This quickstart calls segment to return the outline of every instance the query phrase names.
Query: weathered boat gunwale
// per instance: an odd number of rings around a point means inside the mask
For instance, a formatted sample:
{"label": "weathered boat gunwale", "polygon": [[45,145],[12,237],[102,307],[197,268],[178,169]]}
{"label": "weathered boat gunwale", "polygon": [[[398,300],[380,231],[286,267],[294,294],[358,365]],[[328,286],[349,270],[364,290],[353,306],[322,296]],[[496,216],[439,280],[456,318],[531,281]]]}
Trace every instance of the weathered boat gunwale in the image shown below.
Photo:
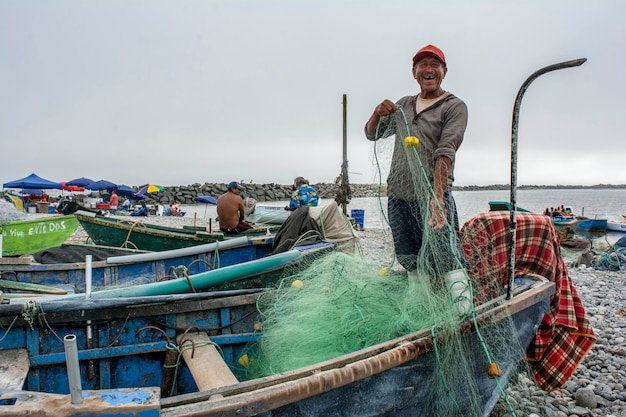
{"label": "weathered boat gunwale", "polygon": [[[195,416],[210,415],[231,416],[251,415],[267,411],[329,391],[369,377],[406,363],[432,350],[431,330],[429,328],[348,354],[319,363],[276,375],[203,392],[187,394],[162,399],[163,416]],[[512,299],[506,300],[504,295],[477,307],[475,320],[469,319],[460,325],[463,333],[474,330],[476,324],[480,325],[509,317],[543,301],[547,312],[549,298],[555,291],[555,284],[537,276],[541,280],[532,285],[515,291]]]}
{"label": "weathered boat gunwale", "polygon": [[[75,321],[78,316],[83,320],[90,320],[95,321],[143,317],[163,313],[163,307],[167,306],[167,314],[175,314],[201,310],[226,308],[243,304],[254,304],[258,295],[264,289],[243,289],[241,290],[225,290],[217,292],[209,292],[138,297],[91,299],[87,300],[74,297],[66,300],[58,297],[37,300],[37,315],[45,315],[45,321],[49,324],[54,324]],[[21,303],[16,300],[10,304],[3,305],[0,311],[0,325],[7,327],[11,325],[22,326],[29,324],[22,314],[28,307],[28,302]]]}

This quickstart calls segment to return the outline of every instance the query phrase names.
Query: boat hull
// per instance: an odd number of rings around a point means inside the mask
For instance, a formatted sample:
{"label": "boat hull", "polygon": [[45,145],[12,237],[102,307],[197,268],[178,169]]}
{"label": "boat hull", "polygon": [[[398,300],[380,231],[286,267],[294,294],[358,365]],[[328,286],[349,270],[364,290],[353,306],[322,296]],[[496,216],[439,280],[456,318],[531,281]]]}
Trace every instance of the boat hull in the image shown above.
{"label": "boat hull", "polygon": [[[251,238],[241,237],[214,243],[167,251],[138,253],[130,251],[123,256],[111,256],[103,260],[91,262],[91,270],[92,289],[106,289],[134,285],[147,284],[170,279],[196,275],[236,265],[243,265],[259,259],[276,259],[269,256],[272,252],[273,236]],[[57,287],[72,293],[84,293],[86,289],[85,279],[87,268],[84,258],[81,262],[38,264],[0,263],[0,272],[13,281]],[[336,244],[324,241],[316,244],[297,246],[296,250],[302,253],[302,259],[310,259],[333,250]],[[270,286],[279,274],[250,275],[245,284],[252,288]],[[222,283],[214,285],[215,289],[239,289],[243,284]],[[84,245],[77,248],[84,248],[89,245]],[[0,280],[0,289],[4,286]],[[66,251],[71,249],[61,248]]]}
{"label": "boat hull", "polygon": [[16,256],[33,253],[60,245],[68,239],[74,232],[79,224],[75,216],[53,215],[32,219],[10,222],[1,226],[2,232],[2,256]]}
{"label": "boat hull", "polygon": [[[219,346],[226,364],[235,369],[249,342],[261,336],[254,326],[260,319],[255,305],[259,292],[254,290],[112,299],[78,300],[42,303],[38,310],[45,313],[45,319],[30,323],[27,317],[35,312],[12,305],[0,309],[0,325],[13,328],[0,341],[1,350],[27,350],[29,368],[22,387],[0,395],[6,403],[0,407],[0,416],[36,415],[59,415],[59,404],[70,399],[64,348],[59,336],[71,334],[77,337],[83,395],[112,398],[123,386],[145,394],[156,416],[286,416],[301,415],[316,416],[335,415],[339,408],[345,416],[415,415],[415,410],[429,410],[435,415],[439,403],[449,398],[433,398],[431,390],[438,375],[430,328],[304,368],[267,377],[199,391],[191,362],[177,361],[177,353],[170,359],[176,368],[167,366],[169,347],[197,327]],[[503,296],[488,305],[477,308],[476,322],[483,332],[511,315],[520,344],[518,355],[508,363],[500,363],[503,373],[499,383],[505,384],[516,368],[545,313],[549,310],[549,301],[555,284],[533,277],[507,301]],[[487,416],[500,394],[495,382],[485,375],[484,366],[477,362],[475,371],[482,403]],[[480,341],[473,329],[472,321],[459,324],[472,354],[480,355]],[[116,411],[115,404],[102,404],[90,411],[90,415],[129,416],[129,409]],[[28,398],[37,398],[37,403],[27,402]],[[465,400],[456,398],[463,409]],[[72,412],[77,413],[77,406],[71,406]],[[445,343],[445,336],[437,343]]]}
{"label": "boat hull", "polygon": [[577,220],[574,224],[575,229],[591,232],[601,232],[607,229],[607,219],[585,219],[583,220]]}
{"label": "boat hull", "polygon": [[626,233],[626,222],[607,221],[606,230],[608,231],[615,232],[619,232]]}

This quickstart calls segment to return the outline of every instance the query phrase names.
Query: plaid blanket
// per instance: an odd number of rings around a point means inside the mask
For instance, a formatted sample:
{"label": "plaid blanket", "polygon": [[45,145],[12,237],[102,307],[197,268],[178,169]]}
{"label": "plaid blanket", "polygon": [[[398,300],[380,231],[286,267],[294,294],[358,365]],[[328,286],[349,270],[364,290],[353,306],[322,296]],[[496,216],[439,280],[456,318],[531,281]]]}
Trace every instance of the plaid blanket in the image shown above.
{"label": "plaid blanket", "polygon": [[[554,282],[556,287],[556,292],[551,299],[550,311],[545,315],[533,340],[526,350],[526,355],[538,386],[547,392],[560,388],[571,376],[578,365],[595,342],[595,336],[589,323],[581,300],[569,276],[567,268],[561,255],[558,238],[550,218],[539,214],[519,212],[516,216],[515,276],[536,274]],[[483,213],[467,222],[461,230],[463,249],[467,258],[467,269],[478,290],[475,294],[476,302],[495,296],[493,291],[506,285],[508,275],[509,227],[510,213],[505,211],[495,211]],[[493,280],[501,284],[494,287]]]}

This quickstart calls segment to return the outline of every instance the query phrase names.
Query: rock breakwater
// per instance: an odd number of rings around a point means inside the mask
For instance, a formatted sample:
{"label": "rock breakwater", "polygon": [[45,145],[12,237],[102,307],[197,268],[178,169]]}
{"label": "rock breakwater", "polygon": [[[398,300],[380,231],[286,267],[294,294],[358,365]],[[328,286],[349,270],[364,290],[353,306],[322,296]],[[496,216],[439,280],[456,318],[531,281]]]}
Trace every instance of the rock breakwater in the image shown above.
{"label": "rock breakwater", "polygon": [[[223,183],[200,183],[184,186],[177,186],[165,187],[165,191],[149,194],[146,202],[150,204],[154,203],[166,205],[171,203],[190,204],[195,204],[195,197],[208,195],[216,198],[227,192],[227,184]],[[241,194],[244,198],[249,197],[254,199],[259,202],[289,200],[293,191],[292,185],[287,185],[271,183],[267,184],[259,184],[250,183],[242,185],[246,188]],[[371,197],[379,195],[379,188],[384,196],[386,191],[386,185],[381,186],[377,184],[350,184],[351,197]],[[340,185],[327,183],[310,184],[318,191],[320,198],[325,199],[334,199],[337,195]]]}

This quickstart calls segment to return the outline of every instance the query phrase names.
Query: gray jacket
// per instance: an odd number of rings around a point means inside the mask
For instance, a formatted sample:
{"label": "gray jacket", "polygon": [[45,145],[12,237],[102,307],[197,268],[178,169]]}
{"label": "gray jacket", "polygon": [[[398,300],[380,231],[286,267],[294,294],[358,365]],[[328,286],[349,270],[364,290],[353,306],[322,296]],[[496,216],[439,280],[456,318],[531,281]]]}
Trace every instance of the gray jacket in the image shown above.
{"label": "gray jacket", "polygon": [[[416,136],[419,140],[419,144],[416,148],[431,186],[433,184],[434,168],[436,159],[442,156],[448,157],[452,163],[452,168],[447,182],[446,191],[450,191],[454,178],[454,169],[455,155],[463,140],[468,118],[467,107],[463,101],[450,93],[445,93],[443,98],[416,115],[415,105],[418,96],[406,96],[397,101],[396,105],[405,112],[406,124],[399,111],[389,116],[381,118],[377,135],[366,135],[369,140],[374,140],[396,134],[392,160],[387,181],[388,185],[387,196],[408,201],[416,201],[417,197],[404,141],[406,136]],[[407,122],[409,129],[408,135],[406,126]]]}

